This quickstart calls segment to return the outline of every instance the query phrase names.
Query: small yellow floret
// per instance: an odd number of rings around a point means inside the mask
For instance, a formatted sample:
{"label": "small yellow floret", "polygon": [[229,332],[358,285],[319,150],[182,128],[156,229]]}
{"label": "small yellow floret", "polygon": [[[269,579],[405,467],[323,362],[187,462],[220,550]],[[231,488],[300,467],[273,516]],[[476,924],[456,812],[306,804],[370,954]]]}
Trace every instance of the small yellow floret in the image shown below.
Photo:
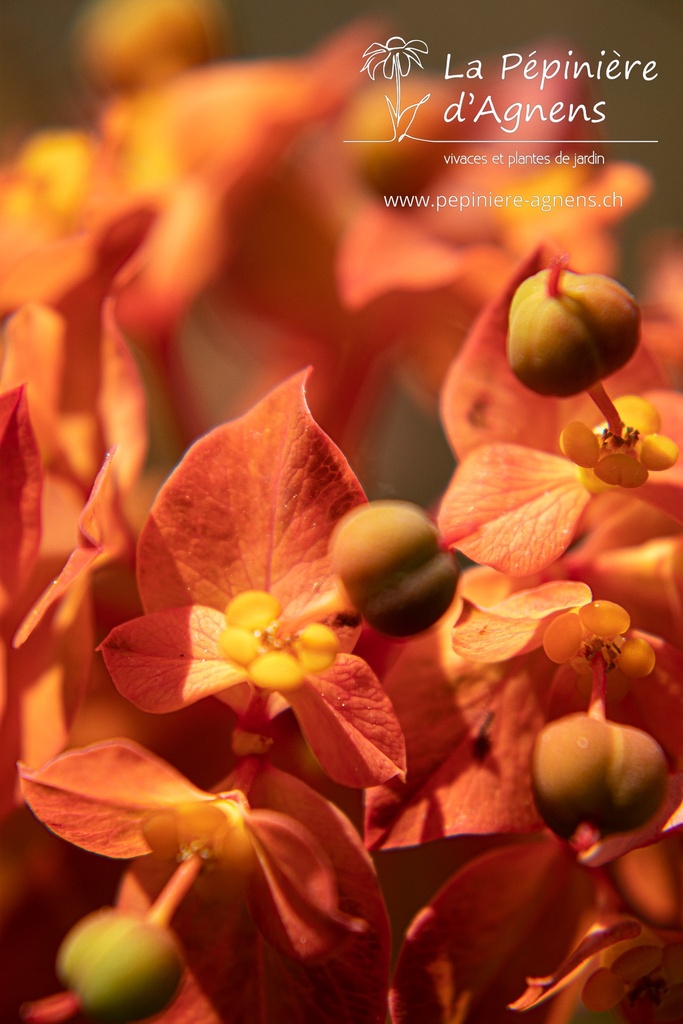
{"label": "small yellow floret", "polygon": [[657,433],[661,426],[661,419],[658,411],[652,404],[642,397],[633,395],[626,395],[616,399],[614,404],[620,417],[625,425],[637,430],[642,434]]}
{"label": "small yellow floret", "polygon": [[560,447],[562,452],[577,465],[586,468],[594,468],[599,459],[600,445],[597,435],[582,421],[572,421],[564,428],[560,436]]}
{"label": "small yellow floret", "polygon": [[193,845],[207,849],[211,848],[215,840],[226,827],[225,817],[219,809],[215,801],[197,801],[179,805],[175,809],[179,837],[181,846],[189,848]]}
{"label": "small yellow floret", "polygon": [[93,161],[93,144],[84,133],[72,131],[45,131],[34,134],[21,152],[18,162],[19,169],[32,183],[34,200],[42,211],[51,214],[63,231],[73,230],[79,217]]}
{"label": "small yellow floret", "polygon": [[616,603],[605,600],[596,600],[585,605],[579,609],[579,616],[581,623],[586,630],[603,639],[611,639],[626,632],[630,626],[630,617],[627,611]]}
{"label": "small yellow floret", "polygon": [[578,476],[580,481],[591,494],[601,494],[611,489],[611,485],[599,479],[593,469],[589,469],[581,466],[578,470]]}
{"label": "small yellow floret", "polygon": [[314,673],[323,672],[333,664],[339,651],[339,642],[335,633],[328,627],[319,623],[314,623],[306,626],[293,645],[298,659],[304,671]]}
{"label": "small yellow floret", "polygon": [[629,455],[620,453],[610,453],[602,458],[595,467],[594,472],[598,479],[609,485],[616,485],[626,488],[636,488],[645,483],[648,477],[647,468],[635,458]]}
{"label": "small yellow floret", "polygon": [[648,470],[657,471],[663,471],[672,467],[678,461],[679,449],[675,442],[664,435],[655,433],[644,436],[639,447],[640,460]]}
{"label": "small yellow floret", "polygon": [[248,829],[245,814],[229,799],[222,799],[214,804],[224,816],[224,826],[216,836],[214,849],[215,855],[221,865],[241,874],[248,874],[256,863],[256,851]]}
{"label": "small yellow floret", "polygon": [[600,1013],[612,1009],[623,999],[627,992],[627,985],[607,968],[601,967],[589,977],[583,988],[581,995],[582,1000],[587,1009],[595,1013]]}
{"label": "small yellow floret", "polygon": [[176,858],[179,852],[180,845],[177,814],[173,809],[169,808],[154,812],[142,823],[142,833],[152,852],[158,857],[168,860]]}
{"label": "small yellow floret", "polygon": [[199,854],[206,859],[218,861],[232,870],[244,871],[250,868],[256,858],[248,831],[244,812],[233,799],[220,798],[215,800],[195,801],[180,804],[152,813],[143,825],[143,833],[154,854],[165,859],[175,859],[184,854]]}
{"label": "small yellow floret", "polygon": [[543,638],[543,647],[548,658],[557,664],[564,664],[579,653],[583,632],[582,625],[578,614],[574,611],[569,611],[560,615],[551,622],[546,629]]}
{"label": "small yellow floret", "polygon": [[270,651],[257,657],[249,667],[249,673],[252,680],[259,688],[277,690],[284,692],[297,689],[301,686],[305,678],[305,673],[300,663],[293,655],[283,651]]}
{"label": "small yellow floret", "polygon": [[253,632],[238,626],[228,626],[219,637],[219,647],[224,656],[239,665],[246,667],[255,659],[259,651],[259,641]]}
{"label": "small yellow floret", "polygon": [[266,629],[280,616],[282,609],[278,600],[270,593],[258,590],[249,590],[241,593],[231,600],[226,609],[226,620],[229,625],[241,627],[248,630],[259,630]]}
{"label": "small yellow floret", "polygon": [[662,962],[663,952],[662,946],[644,944],[640,945],[633,945],[618,956],[610,965],[610,971],[628,984],[632,984],[659,968]]}
{"label": "small yellow floret", "polygon": [[656,660],[655,652],[646,640],[639,638],[627,638],[622,646],[617,659],[617,664],[624,674],[631,678],[642,678],[648,675],[653,671]]}

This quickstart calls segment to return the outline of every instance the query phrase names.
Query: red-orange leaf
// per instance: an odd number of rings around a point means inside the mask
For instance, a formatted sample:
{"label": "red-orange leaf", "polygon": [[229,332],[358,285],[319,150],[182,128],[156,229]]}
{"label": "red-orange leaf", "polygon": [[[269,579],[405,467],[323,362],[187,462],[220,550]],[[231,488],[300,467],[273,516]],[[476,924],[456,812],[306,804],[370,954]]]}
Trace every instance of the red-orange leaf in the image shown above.
{"label": "red-orange leaf", "polygon": [[406,784],[393,781],[369,791],[366,800],[366,842],[372,849],[414,845],[450,835],[525,831],[541,825],[531,794],[530,761],[532,745],[545,720],[545,694],[553,667],[542,652],[490,665],[465,660],[454,653],[450,645],[449,625],[405,647],[383,680],[406,737],[407,759]]}
{"label": "red-orange leaf", "polygon": [[361,788],[378,784],[396,776],[403,778],[405,771],[405,747],[402,732],[389,699],[372,671],[364,661],[352,655],[340,655],[333,666],[321,676],[311,676],[302,688],[287,695],[308,742],[329,776],[343,785]]}
{"label": "red-orange leaf", "polygon": [[62,751],[67,743],[74,720],[81,706],[90,678],[94,644],[91,606],[87,596],[75,589],[65,600],[58,612],[49,613],[37,628],[31,642],[16,650],[10,648],[3,659],[3,668],[10,683],[4,717],[0,724],[0,814],[6,810],[8,798],[15,804],[21,801],[16,765],[19,760],[38,767]]}
{"label": "red-orange leaf", "polygon": [[469,454],[458,468],[444,496],[439,514],[439,527],[447,542],[475,561],[515,576],[530,575],[548,566],[562,554],[572,540],[580,516],[591,496],[579,480],[576,467],[566,459],[521,446],[501,444],[481,447]]}
{"label": "red-orange leaf", "polygon": [[129,535],[121,511],[115,473],[115,452],[111,451],[107,456],[95,480],[87,502],[79,518],[79,531],[78,542],[61,572],[46,589],[21,623],[13,639],[15,648],[24,643],[50,608],[63,597],[67,590],[79,580],[83,580],[97,566],[121,556],[130,545]]}
{"label": "red-orange leaf", "polygon": [[388,292],[405,290],[418,291],[440,288],[450,283],[457,274],[466,258],[464,251],[446,243],[427,231],[421,224],[389,210],[382,205],[369,201],[359,209],[342,239],[338,256],[337,275],[342,300],[349,309],[358,310]]}
{"label": "red-orange leaf", "polygon": [[[194,887],[175,915],[172,923],[186,950],[187,971],[178,997],[159,1019],[160,1024],[277,1024],[379,1024],[385,1020],[389,953],[389,935],[385,907],[373,868],[354,828],[337,809],[296,779],[270,768],[263,768],[248,794],[255,818],[263,807],[295,818],[317,839],[332,867],[336,881],[339,913],[368,923],[365,931],[352,931],[325,956],[308,960],[286,956],[266,939],[241,899],[236,897],[219,872],[207,872]],[[119,902],[144,910],[160,890],[169,869],[150,858],[138,862],[125,878]],[[306,885],[303,872],[299,884]]]}
{"label": "red-orange leaf", "polygon": [[114,317],[112,299],[107,299],[103,306],[100,350],[101,364],[100,387],[97,402],[99,415],[102,422],[105,446],[116,449],[117,480],[122,492],[127,494],[142,470],[147,450],[147,411],[144,389],[139,370]]}
{"label": "red-orange leaf", "polygon": [[[498,849],[475,859],[454,875],[430,904],[418,914],[408,932],[398,962],[391,999],[394,1024],[408,1024],[419,1020],[421,1024],[489,1024],[507,1019],[506,1006],[523,990],[526,977],[555,967],[571,950],[579,923],[592,913],[593,889],[591,877],[576,867],[559,842],[548,836],[546,840]],[[547,1019],[543,1014],[527,1018],[537,1022]]]}
{"label": "red-orange leaf", "polygon": [[592,600],[591,588],[582,583],[570,581],[556,581],[528,590],[520,591],[491,608],[480,608],[468,601],[464,602],[463,611],[453,630],[453,648],[459,655],[475,660],[498,661],[535,649],[541,644],[544,630],[548,624],[559,612],[588,603]]}
{"label": "red-orange leaf", "polygon": [[[537,439],[546,437],[555,421],[555,402],[535,395],[522,385],[511,371],[505,355],[509,308],[514,293],[523,280],[547,266],[552,253],[537,249],[518,267],[500,297],[486,306],[474,324],[447,375],[441,393],[441,416],[448,439],[460,460],[480,445],[507,440],[511,442],[530,443],[529,432],[533,428]],[[520,407],[525,407],[525,416],[519,416]]]}
{"label": "red-orange leaf", "polygon": [[334,870],[323,848],[312,832],[290,816],[269,810],[255,810],[249,813],[249,829],[258,842],[258,866],[248,883],[247,896],[249,908],[263,936],[277,949],[287,956],[302,960],[316,959],[327,956],[351,934],[363,932],[367,927],[362,919],[345,914],[339,910],[337,888]]}
{"label": "red-orange leaf", "polygon": [[245,680],[246,676],[228,663],[219,653],[218,639],[225,626],[225,616],[212,608],[188,606],[168,609],[137,618],[113,629],[101,646],[105,663],[120,693],[143,710],[158,713],[174,711]]}
{"label": "red-orange leaf", "polygon": [[571,980],[571,976],[600,952],[621,941],[637,937],[643,931],[640,923],[632,919],[621,918],[607,925],[596,926],[587,933],[579,944],[553,973],[545,977],[527,978],[527,988],[523,995],[510,1005],[510,1009],[520,1011],[529,1009],[543,1000],[557,994]]}
{"label": "red-orange leaf", "polygon": [[23,793],[29,805],[38,818],[59,836],[78,846],[106,856],[126,858],[148,853],[150,849],[143,835],[142,826],[150,811],[169,807],[177,803],[212,799],[209,795],[196,788],[172,767],[131,741],[112,740],[65,753],[36,771],[20,765]]}
{"label": "red-orange leaf", "polygon": [[42,472],[39,452],[30,421],[25,389],[21,387],[0,394],[0,478],[2,482],[0,489],[0,535],[2,539],[2,554],[0,558],[0,615],[4,613],[8,604],[17,597],[26,582],[35,562],[40,541],[40,504],[42,485]]}
{"label": "red-orange leaf", "polygon": [[305,374],[299,374],[280,386],[243,417],[216,429],[194,444],[160,492],[139,541],[139,587],[146,611],[197,603],[223,610],[234,595],[248,589],[261,589],[273,592],[287,613],[293,615],[330,583],[331,573],[327,545],[333,523],[365,496],[342,454],[313,420],[304,399]]}

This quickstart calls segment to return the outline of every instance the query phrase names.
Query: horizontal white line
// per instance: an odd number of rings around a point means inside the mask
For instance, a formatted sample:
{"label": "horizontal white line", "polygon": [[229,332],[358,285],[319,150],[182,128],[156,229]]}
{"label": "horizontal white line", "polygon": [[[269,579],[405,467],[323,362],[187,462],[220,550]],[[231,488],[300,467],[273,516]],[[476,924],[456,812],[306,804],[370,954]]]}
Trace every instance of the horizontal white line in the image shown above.
{"label": "horizontal white line", "polygon": [[[569,140],[544,139],[421,139],[408,136],[411,141],[440,144],[456,146],[462,144],[526,144],[563,145],[590,144],[598,147],[611,144],[657,144],[659,139],[634,139],[595,140],[567,139]],[[372,144],[383,142],[390,143],[398,140],[376,140],[346,139],[342,142],[361,144],[365,143]]]}

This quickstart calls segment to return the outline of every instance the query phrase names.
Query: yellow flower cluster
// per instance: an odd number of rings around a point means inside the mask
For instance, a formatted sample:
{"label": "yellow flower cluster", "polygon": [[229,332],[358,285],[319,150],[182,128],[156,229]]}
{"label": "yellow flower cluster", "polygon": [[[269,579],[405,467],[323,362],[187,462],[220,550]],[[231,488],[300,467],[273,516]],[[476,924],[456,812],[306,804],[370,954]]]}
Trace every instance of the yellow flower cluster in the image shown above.
{"label": "yellow flower cluster", "polygon": [[311,623],[293,635],[283,633],[279,620],[283,609],[273,594],[258,590],[250,590],[237,595],[228,605],[226,611],[226,627],[219,639],[221,651],[227,659],[245,670],[256,687],[286,692],[297,689],[308,674],[320,674],[333,665],[339,651],[339,644],[336,634],[328,627],[319,623]]}
{"label": "yellow flower cluster", "polygon": [[560,435],[560,447],[563,453],[581,468],[581,476],[588,489],[595,493],[613,486],[636,488],[645,483],[651,471],[657,472],[669,469],[676,463],[679,454],[677,445],[668,437],[659,433],[661,422],[657,409],[648,401],[638,396],[623,396],[614,403],[624,425],[620,434],[616,434],[604,425],[594,430],[582,421],[573,421],[566,426]]}

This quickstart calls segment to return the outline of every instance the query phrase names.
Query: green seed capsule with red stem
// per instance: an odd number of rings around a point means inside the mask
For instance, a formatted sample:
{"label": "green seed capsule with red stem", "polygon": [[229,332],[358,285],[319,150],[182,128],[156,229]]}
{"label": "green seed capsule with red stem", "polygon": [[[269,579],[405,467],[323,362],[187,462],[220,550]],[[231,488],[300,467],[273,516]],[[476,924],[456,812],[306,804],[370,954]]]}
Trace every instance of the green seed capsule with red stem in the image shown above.
{"label": "green seed capsule with red stem", "polygon": [[56,968],[58,977],[78,998],[83,1013],[102,1024],[125,1024],[155,1015],[165,1008],[175,996],[184,970],[182,950],[173,933],[168,927],[134,913],[112,908],[106,908],[82,918],[65,937],[58,951]]}
{"label": "green seed capsule with red stem", "polygon": [[442,549],[438,529],[428,515],[418,506],[402,501],[385,500],[371,502],[353,509],[335,526],[330,543],[330,555],[333,568],[349,601],[373,628],[390,636],[409,636],[429,628],[446,612],[454,597],[460,570],[454,555]]}
{"label": "green seed capsule with red stem", "polygon": [[660,809],[667,790],[667,765],[664,753],[654,738],[642,730],[614,723],[583,713],[576,713],[551,722],[539,733],[534,747],[532,763],[532,784],[537,809],[548,826],[564,839],[570,839],[581,825],[588,824],[595,826],[601,835],[633,830],[645,825]]}
{"label": "green seed capsule with red stem", "polygon": [[515,293],[510,307],[507,346],[509,365],[519,380],[534,392],[545,396],[567,397],[588,389],[623,366],[633,355],[639,340],[640,320],[639,308],[632,295],[616,281],[599,274],[579,274],[565,270],[560,259],[551,267],[524,280]]}

